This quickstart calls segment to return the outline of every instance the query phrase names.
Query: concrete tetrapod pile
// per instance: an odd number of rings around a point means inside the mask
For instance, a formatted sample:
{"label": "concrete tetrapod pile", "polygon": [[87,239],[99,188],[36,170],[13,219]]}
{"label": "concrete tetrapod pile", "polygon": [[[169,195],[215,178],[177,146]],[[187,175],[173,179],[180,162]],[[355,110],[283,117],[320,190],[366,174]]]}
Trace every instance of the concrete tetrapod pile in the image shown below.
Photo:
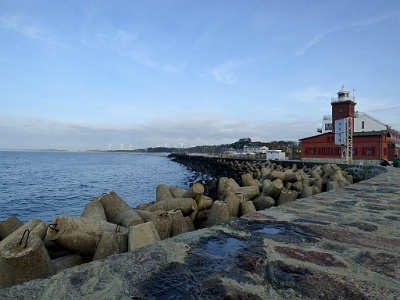
{"label": "concrete tetrapod pile", "polygon": [[312,168],[306,167],[299,169],[295,163],[291,167],[283,168],[281,165],[269,162],[258,164],[258,169],[250,164],[248,173],[241,174],[242,186],[258,186],[260,190],[260,194],[256,198],[252,199],[257,210],[265,209],[274,206],[278,206],[295,200],[299,198],[305,198],[326,191],[338,189],[353,183],[353,177],[335,164],[314,165]]}
{"label": "concrete tetrapod pile", "polygon": [[[335,189],[352,183],[352,177],[333,164],[315,167],[309,170],[297,170],[296,166],[285,169],[274,164],[262,164],[259,172],[243,173],[241,187],[233,178],[223,177],[219,178],[217,200],[204,195],[204,186],[197,182],[187,190],[162,184],[157,187],[155,203],[141,204],[134,209],[114,192],[95,198],[84,207],[81,216],[59,216],[48,225],[36,219],[24,224],[15,217],[11,217],[0,223],[0,289],[35,279],[48,277],[68,268],[87,262],[102,259],[114,254],[124,253],[193,230],[212,226],[223,221],[242,216],[248,213],[278,205],[317,193],[324,190]],[[254,173],[258,174],[258,179],[254,179]]]}
{"label": "concrete tetrapod pile", "polygon": [[[353,176],[355,182],[361,181],[375,176],[383,172],[379,168],[369,167],[367,168],[356,166],[330,164],[315,164],[304,162],[278,161],[247,160],[198,156],[182,155],[175,154],[170,155],[171,159],[185,166],[189,169],[194,172],[194,181],[203,183],[205,190],[205,194],[213,198],[217,198],[218,179],[222,177],[228,177],[233,179],[241,185],[249,184],[243,181],[243,174],[250,173],[254,179],[261,182],[265,179],[275,180],[275,176],[267,177],[265,176],[273,171],[291,173],[297,173],[298,170],[301,177],[301,182],[297,182],[299,176],[286,174],[286,176],[280,178],[285,184],[284,188],[296,190],[306,196],[311,194],[310,188],[302,188],[308,186],[313,188],[313,193],[323,192],[340,188],[353,182]],[[291,183],[297,183],[292,188]],[[274,175],[281,175],[274,172]],[[305,172],[308,178],[302,173]]]}

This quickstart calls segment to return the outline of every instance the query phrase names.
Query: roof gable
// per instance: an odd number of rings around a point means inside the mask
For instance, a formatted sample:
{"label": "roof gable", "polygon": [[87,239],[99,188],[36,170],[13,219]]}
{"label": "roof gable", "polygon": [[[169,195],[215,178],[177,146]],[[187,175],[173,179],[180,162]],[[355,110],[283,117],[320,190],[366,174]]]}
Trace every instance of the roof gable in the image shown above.
{"label": "roof gable", "polygon": [[316,135],[313,136],[300,139],[299,139],[300,141],[308,139],[311,139],[316,137],[320,137],[326,135],[326,136],[330,135],[334,135],[333,134],[332,132],[327,132],[325,133],[324,133]]}

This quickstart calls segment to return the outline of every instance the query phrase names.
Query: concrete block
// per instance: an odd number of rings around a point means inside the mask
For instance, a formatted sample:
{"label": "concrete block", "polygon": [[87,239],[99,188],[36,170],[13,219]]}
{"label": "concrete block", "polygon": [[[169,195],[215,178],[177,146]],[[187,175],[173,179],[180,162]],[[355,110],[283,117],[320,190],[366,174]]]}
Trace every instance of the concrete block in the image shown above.
{"label": "concrete block", "polygon": [[[92,219],[68,216],[60,216],[54,219],[47,230],[47,236],[49,240],[55,241],[69,251],[75,253],[85,256],[93,256],[97,248],[99,242],[104,232],[115,232],[117,225],[107,222]],[[128,232],[128,229],[124,227],[120,227],[120,232]]]}
{"label": "concrete block", "polygon": [[8,287],[35,279],[41,278],[45,278],[54,274],[53,266],[49,255],[42,242],[42,240],[37,234],[30,234],[30,230],[26,229],[23,234],[17,235],[13,234],[8,236],[7,240],[3,240],[0,246],[0,289],[3,288]]}
{"label": "concrete block", "polygon": [[170,211],[169,214],[171,216],[172,220],[170,236],[172,237],[180,234],[185,233],[189,231],[187,225],[187,224],[181,211],[179,210],[175,210],[177,211]]}
{"label": "concrete block", "polygon": [[129,228],[128,241],[128,251],[132,251],[135,249],[154,243],[161,240],[154,225],[152,221],[148,222],[136,225]]}
{"label": "concrete block", "polygon": [[226,196],[224,201],[228,204],[229,210],[229,215],[232,216],[238,217],[239,216],[240,202],[244,201],[243,200],[243,195],[239,194],[235,194],[232,192],[228,192]]}
{"label": "concrete block", "polygon": [[63,256],[52,260],[53,268],[55,272],[56,273],[57,273],[63,270],[79,265],[84,263],[84,260],[80,255],[76,254],[68,254],[70,255]]}
{"label": "concrete block", "polygon": [[124,253],[128,251],[128,233],[126,232],[120,233],[122,232],[103,232],[103,233],[93,256],[93,260],[97,260],[105,258],[111,255],[116,254]]}
{"label": "concrete block", "polygon": [[173,196],[171,192],[168,187],[164,184],[161,184],[157,186],[156,191],[156,202],[165,200],[169,198],[173,198]]}
{"label": "concrete block", "polygon": [[153,204],[149,205],[146,209],[146,210],[151,211],[163,210],[168,211],[177,209],[181,210],[184,215],[188,215],[193,211],[197,210],[197,206],[196,201],[192,198],[168,198],[168,199],[156,202]]}
{"label": "concrete block", "polygon": [[11,216],[5,220],[0,222],[0,239],[4,239],[5,238],[17,229],[23,225],[23,222],[19,220],[16,216]]}
{"label": "concrete block", "polygon": [[102,203],[100,200],[101,197],[95,197],[88,203],[87,203],[82,212],[81,217],[88,218],[92,218],[96,219],[107,222],[107,217]]}
{"label": "concrete block", "polygon": [[275,206],[275,200],[271,197],[263,195],[265,194],[261,194],[251,201],[253,202],[255,208],[257,211],[267,209],[271,207]]}
{"label": "concrete block", "polygon": [[183,196],[186,191],[185,189],[172,186],[170,187],[169,188],[169,189],[171,193],[174,198],[183,198]]}
{"label": "concrete block", "polygon": [[188,189],[182,196],[182,198],[191,198],[195,200],[198,207],[202,199],[204,191],[204,186],[200,183],[196,183]]}
{"label": "concrete block", "polygon": [[217,200],[216,202],[215,200],[209,212],[209,214],[205,225],[208,227],[212,226],[219,223],[220,222],[225,221],[229,219],[229,208],[228,203],[221,201]]}
{"label": "concrete block", "polygon": [[245,201],[240,204],[240,216],[242,216],[246,214],[251,212],[255,212],[256,210],[256,209],[252,201]]}

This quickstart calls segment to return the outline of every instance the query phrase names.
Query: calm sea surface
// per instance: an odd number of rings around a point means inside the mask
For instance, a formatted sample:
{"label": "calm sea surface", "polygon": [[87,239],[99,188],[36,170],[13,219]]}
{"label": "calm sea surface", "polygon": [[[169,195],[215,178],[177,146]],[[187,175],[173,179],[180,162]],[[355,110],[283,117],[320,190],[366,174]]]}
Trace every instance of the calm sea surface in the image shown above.
{"label": "calm sea surface", "polygon": [[160,155],[147,155],[126,153],[92,152],[24,152],[0,151],[0,221],[14,215],[24,222],[36,217],[48,223],[60,215],[79,216],[87,203],[94,197],[113,191],[133,207],[139,204],[155,200],[156,190],[157,185],[163,184],[185,188],[189,188],[189,180],[192,173],[183,166],[170,160],[168,157]]}

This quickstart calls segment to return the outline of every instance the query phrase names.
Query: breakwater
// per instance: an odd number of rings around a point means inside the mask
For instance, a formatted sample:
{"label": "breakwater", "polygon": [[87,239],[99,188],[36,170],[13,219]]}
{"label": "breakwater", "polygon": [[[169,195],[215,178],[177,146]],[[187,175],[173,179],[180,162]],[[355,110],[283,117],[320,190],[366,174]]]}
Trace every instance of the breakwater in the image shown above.
{"label": "breakwater", "polygon": [[[133,298],[156,299],[162,297],[188,297],[194,299],[211,299],[216,296],[228,298],[277,299],[297,298],[324,299],[394,299],[398,296],[399,268],[399,200],[398,171],[391,168],[380,168],[382,173],[366,181],[321,193],[264,210],[252,211],[239,218],[230,218],[211,227],[176,236],[135,250],[126,254],[114,255],[108,259],[95,261],[62,271],[52,277],[2,290],[0,296],[22,299],[22,293],[28,293],[36,297],[45,299],[61,295],[65,298]],[[232,187],[240,198],[243,194],[241,188],[248,193],[255,189],[242,184],[236,187],[231,180],[229,184],[222,179],[220,184],[227,188],[220,195],[227,197]]]}
{"label": "breakwater", "polygon": [[[295,161],[267,161],[263,159],[245,159],[223,158],[208,156],[187,155],[179,154],[172,154],[168,156],[173,160],[185,166],[190,170],[195,172],[191,182],[201,182],[205,187],[205,194],[213,198],[217,197],[218,182],[219,178],[224,177],[232,178],[240,185],[242,185],[242,176],[245,174],[252,174],[253,178],[257,180],[263,180],[265,174],[261,174],[262,169],[266,167],[270,170],[289,171],[294,173],[298,170],[308,173],[312,170],[323,176],[325,174],[321,172],[321,164],[309,162]],[[337,170],[343,170],[348,178],[350,175],[352,183],[359,182],[376,176],[387,171],[379,166],[366,166],[339,164],[334,165]],[[324,192],[330,188],[326,186],[328,178],[319,178],[318,175],[316,179],[323,179],[324,188],[319,191]],[[325,164],[329,168],[333,164]],[[326,172],[327,175],[332,172]],[[305,175],[300,173],[303,177]]]}

